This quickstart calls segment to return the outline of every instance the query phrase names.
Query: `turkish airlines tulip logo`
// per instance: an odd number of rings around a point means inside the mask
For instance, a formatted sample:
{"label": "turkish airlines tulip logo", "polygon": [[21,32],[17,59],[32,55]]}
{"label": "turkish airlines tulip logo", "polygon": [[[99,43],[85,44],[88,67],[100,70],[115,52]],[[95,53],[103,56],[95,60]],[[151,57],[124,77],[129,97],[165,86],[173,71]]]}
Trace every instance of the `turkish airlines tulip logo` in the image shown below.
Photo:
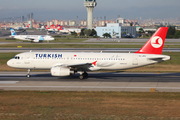
{"label": "turkish airlines tulip logo", "polygon": [[151,45],[155,48],[160,48],[162,46],[163,42],[162,38],[158,36],[154,36],[156,37],[153,37],[151,41]]}

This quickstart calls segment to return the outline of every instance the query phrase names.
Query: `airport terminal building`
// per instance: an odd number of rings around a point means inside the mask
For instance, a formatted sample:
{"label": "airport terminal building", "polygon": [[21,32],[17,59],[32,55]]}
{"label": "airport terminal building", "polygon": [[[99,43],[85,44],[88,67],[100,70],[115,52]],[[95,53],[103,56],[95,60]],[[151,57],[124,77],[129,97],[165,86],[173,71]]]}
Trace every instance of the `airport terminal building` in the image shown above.
{"label": "airport terminal building", "polygon": [[103,37],[103,34],[108,33],[113,37],[111,38],[119,38],[123,37],[120,35],[124,32],[126,32],[126,34],[129,34],[133,36],[134,37],[136,37],[137,36],[136,31],[136,27],[134,26],[122,26],[122,24],[120,23],[106,23],[108,24],[104,27],[96,27],[96,31],[98,36]]}
{"label": "airport terminal building", "polygon": [[121,38],[121,25],[118,23],[108,23],[106,27],[96,27],[96,31],[98,36],[103,37],[103,34],[108,33],[113,37],[120,38]]}

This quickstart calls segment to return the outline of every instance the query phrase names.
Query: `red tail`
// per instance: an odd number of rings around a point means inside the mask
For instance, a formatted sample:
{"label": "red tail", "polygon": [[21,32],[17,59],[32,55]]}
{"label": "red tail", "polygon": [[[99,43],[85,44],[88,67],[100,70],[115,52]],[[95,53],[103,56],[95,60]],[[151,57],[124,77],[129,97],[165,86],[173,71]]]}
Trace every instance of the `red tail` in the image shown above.
{"label": "red tail", "polygon": [[48,29],[50,28],[46,25],[45,28]]}
{"label": "red tail", "polygon": [[62,26],[61,26],[57,29],[59,30],[63,30]]}
{"label": "red tail", "polygon": [[49,28],[54,29],[52,25],[49,26],[51,27]]}
{"label": "red tail", "polygon": [[57,29],[55,25],[53,23],[53,29]]}
{"label": "red tail", "polygon": [[29,25],[28,23],[27,28],[29,28],[30,24]]}
{"label": "red tail", "polygon": [[160,27],[147,42],[139,51],[135,52],[135,53],[150,54],[161,54],[162,52],[165,40],[168,29],[168,27]]}

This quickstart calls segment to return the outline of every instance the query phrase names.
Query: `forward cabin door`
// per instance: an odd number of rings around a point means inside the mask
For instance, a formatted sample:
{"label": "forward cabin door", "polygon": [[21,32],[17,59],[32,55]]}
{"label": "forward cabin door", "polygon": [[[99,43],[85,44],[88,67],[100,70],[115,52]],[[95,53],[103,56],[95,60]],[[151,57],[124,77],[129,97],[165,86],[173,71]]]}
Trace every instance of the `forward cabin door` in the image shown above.
{"label": "forward cabin door", "polygon": [[32,53],[27,54],[25,56],[24,63],[27,68],[32,68],[34,66],[30,64],[33,64],[31,63],[32,61]]}
{"label": "forward cabin door", "polygon": [[132,65],[138,65],[138,55],[133,55],[133,60]]}

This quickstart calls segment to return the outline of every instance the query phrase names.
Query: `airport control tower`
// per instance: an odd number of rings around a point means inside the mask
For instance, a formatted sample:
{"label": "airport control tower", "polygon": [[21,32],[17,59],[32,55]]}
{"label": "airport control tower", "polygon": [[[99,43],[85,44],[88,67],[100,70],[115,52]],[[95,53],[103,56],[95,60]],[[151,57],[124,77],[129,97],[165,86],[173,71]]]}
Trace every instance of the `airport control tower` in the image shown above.
{"label": "airport control tower", "polygon": [[94,8],[97,4],[96,0],[84,0],[84,5],[87,9],[87,15],[88,13],[87,17],[87,21],[88,25],[87,27],[88,29],[92,29],[93,27],[92,28],[93,20],[93,10]]}

